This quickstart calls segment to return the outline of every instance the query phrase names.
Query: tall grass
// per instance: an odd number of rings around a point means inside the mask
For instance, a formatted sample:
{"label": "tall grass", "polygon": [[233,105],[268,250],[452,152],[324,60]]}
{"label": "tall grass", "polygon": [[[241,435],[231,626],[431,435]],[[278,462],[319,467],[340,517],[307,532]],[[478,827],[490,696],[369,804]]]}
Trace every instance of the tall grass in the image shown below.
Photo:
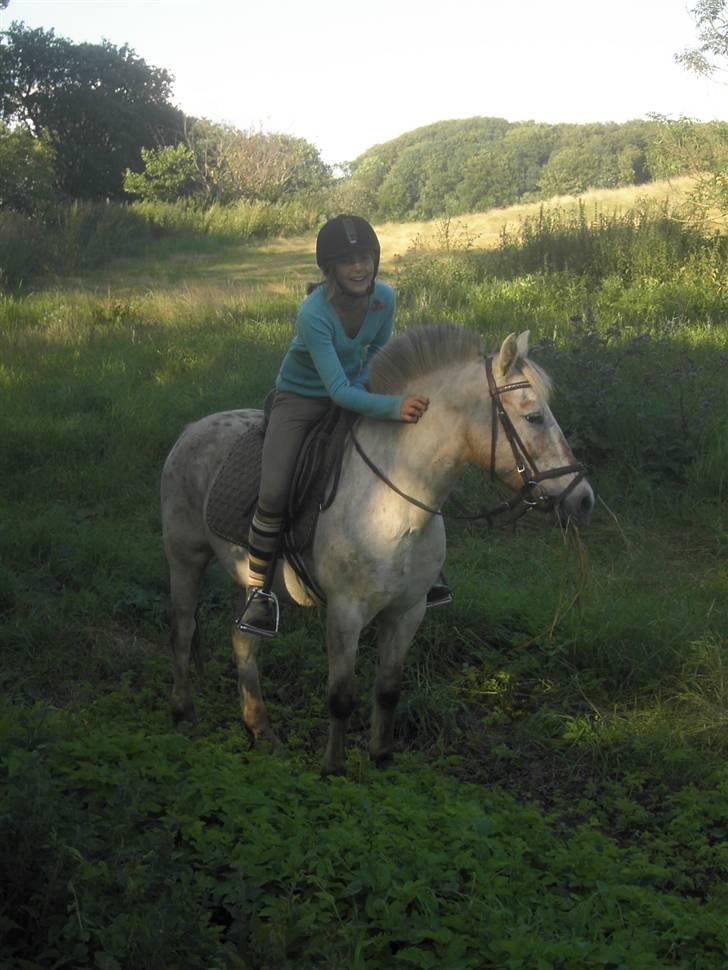
{"label": "tall grass", "polygon": [[313,229],[320,221],[319,207],[313,201],[293,200],[274,203],[240,201],[234,205],[205,207],[182,201],[177,203],[143,202],[126,205],[111,203],[76,203],[56,208],[44,224],[10,212],[0,212],[0,291],[14,292],[49,279],[87,272],[110,262],[114,257],[155,254],[162,256],[181,251],[219,250],[222,245],[237,245],[257,239],[300,234]]}
{"label": "tall grass", "polygon": [[27,285],[47,271],[50,265],[50,249],[47,236],[42,225],[21,214],[10,211],[0,211],[0,293],[13,291]]}
{"label": "tall grass", "polygon": [[728,235],[707,236],[681,224],[668,204],[643,204],[635,209],[609,215],[596,209],[591,215],[582,203],[576,210],[542,207],[534,215],[524,218],[516,230],[503,227],[497,248],[480,251],[466,228],[458,234],[448,233],[446,247],[439,245],[443,239],[414,244],[396,277],[404,303],[416,310],[463,313],[468,322],[477,322],[477,314],[493,303],[503,313],[505,300],[514,304],[512,314],[530,322],[538,309],[539,319],[547,321],[583,314],[593,317],[598,313],[632,308],[642,322],[658,322],[681,313],[690,318],[725,318],[728,269]]}
{"label": "tall grass", "polygon": [[156,233],[168,233],[189,243],[199,243],[201,238],[225,242],[243,242],[253,239],[300,234],[314,229],[320,221],[319,207],[308,201],[293,200],[273,203],[257,201],[241,201],[234,204],[223,206],[217,204],[204,208],[184,202],[173,203],[137,202],[131,206],[132,211],[143,217]]}

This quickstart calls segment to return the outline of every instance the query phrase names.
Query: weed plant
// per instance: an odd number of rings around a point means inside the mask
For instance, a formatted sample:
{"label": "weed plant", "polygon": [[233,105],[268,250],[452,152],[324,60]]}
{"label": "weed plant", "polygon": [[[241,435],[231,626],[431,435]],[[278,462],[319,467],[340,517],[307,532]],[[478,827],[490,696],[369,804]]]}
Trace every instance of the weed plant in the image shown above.
{"label": "weed plant", "polygon": [[[723,891],[705,900],[712,886],[712,866],[726,863],[721,854],[709,859],[728,785],[725,777],[711,800],[675,796],[667,809],[665,831],[622,845],[589,819],[560,835],[534,807],[522,806],[500,792],[456,782],[411,756],[402,770],[383,778],[359,760],[349,760],[353,778],[322,784],[300,759],[241,754],[235,736],[194,742],[168,733],[149,735],[126,724],[97,727],[90,743],[80,723],[33,708],[21,716],[6,714],[2,724],[9,784],[4,788],[4,887],[16,920],[5,922],[4,965],[20,967],[25,939],[40,924],[46,929],[35,956],[41,965],[273,967],[510,966],[719,966],[727,944]],[[619,820],[631,830],[650,821],[638,805],[622,797]],[[688,842],[677,857],[671,846],[675,836]]]}
{"label": "weed plant", "polygon": [[[654,225],[585,226],[543,226],[535,249],[528,234],[489,256],[450,231],[442,254],[414,252],[399,271],[400,327],[445,317],[479,329],[492,347],[508,332],[531,326],[534,354],[557,379],[554,409],[598,491],[597,513],[588,534],[564,532],[531,515],[512,532],[450,523],[447,575],[456,592],[452,607],[430,612],[410,652],[398,721],[399,768],[383,776],[364,760],[375,659],[374,630],[363,637],[358,666],[360,701],[352,719],[349,778],[319,782],[316,771],[327,723],[321,617],[286,613],[285,632],[262,651],[262,676],[270,712],[287,750],[273,759],[250,749],[240,721],[228,641],[233,592],[219,569],[212,568],[199,610],[208,674],[196,681],[200,723],[185,734],[171,731],[163,569],[156,493],[162,461],[184,424],[208,412],[262,403],[290,337],[300,289],[282,287],[276,295],[195,286],[94,292],[94,280],[0,300],[0,629],[5,697],[0,714],[0,961],[4,967],[194,968],[367,967],[720,968],[728,961],[726,724],[728,720],[726,605],[728,530],[725,516],[728,403],[720,393],[726,354],[725,242],[689,233],[678,239],[657,213]],[[472,472],[459,484],[452,511],[493,503],[482,475]],[[557,254],[580,254],[584,232],[594,237],[578,267]],[[666,240],[651,264],[647,238]]]}

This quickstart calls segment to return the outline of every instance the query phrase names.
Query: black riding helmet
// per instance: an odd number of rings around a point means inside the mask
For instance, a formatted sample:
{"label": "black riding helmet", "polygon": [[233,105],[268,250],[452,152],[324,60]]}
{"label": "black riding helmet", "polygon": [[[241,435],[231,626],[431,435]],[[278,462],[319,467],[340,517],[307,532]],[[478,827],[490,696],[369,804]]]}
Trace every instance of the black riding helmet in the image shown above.
{"label": "black riding helmet", "polygon": [[376,234],[370,224],[363,217],[342,214],[328,221],[319,232],[316,245],[316,262],[323,272],[328,272],[332,264],[338,259],[354,253],[371,252],[374,259],[374,277],[377,275],[380,259],[380,245]]}

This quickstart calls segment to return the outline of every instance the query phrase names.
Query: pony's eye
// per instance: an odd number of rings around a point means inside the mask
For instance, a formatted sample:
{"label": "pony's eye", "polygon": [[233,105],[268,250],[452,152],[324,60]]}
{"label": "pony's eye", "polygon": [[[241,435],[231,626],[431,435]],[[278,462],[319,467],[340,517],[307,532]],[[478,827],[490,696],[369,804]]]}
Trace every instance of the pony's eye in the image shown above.
{"label": "pony's eye", "polygon": [[528,422],[532,424],[543,424],[544,420],[544,415],[540,412],[536,412],[525,415],[525,417]]}

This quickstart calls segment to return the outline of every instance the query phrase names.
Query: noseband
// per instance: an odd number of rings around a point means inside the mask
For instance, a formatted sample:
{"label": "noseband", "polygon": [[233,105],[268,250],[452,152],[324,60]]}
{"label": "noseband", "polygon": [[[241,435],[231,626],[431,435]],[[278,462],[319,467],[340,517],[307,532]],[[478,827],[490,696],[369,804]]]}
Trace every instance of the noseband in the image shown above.
{"label": "noseband", "polygon": [[[490,480],[496,482],[495,460],[498,432],[501,426],[510,445],[522,483],[521,488],[513,498],[489,509],[484,509],[478,513],[461,515],[443,513],[440,509],[430,507],[399,489],[364,452],[352,426],[350,433],[355,449],[368,467],[393,491],[411,504],[429,513],[452,519],[467,520],[485,519],[492,526],[495,516],[512,511],[517,518],[537,507],[557,510],[579,482],[586,476],[586,467],[578,462],[553,469],[540,471],[520,437],[501,401],[501,395],[513,390],[528,388],[531,384],[526,381],[515,382],[497,387],[493,373],[492,357],[484,357],[485,368],[492,405]],[[533,499],[532,494],[542,481],[563,476],[574,473],[573,481],[555,498],[539,493]]]}

